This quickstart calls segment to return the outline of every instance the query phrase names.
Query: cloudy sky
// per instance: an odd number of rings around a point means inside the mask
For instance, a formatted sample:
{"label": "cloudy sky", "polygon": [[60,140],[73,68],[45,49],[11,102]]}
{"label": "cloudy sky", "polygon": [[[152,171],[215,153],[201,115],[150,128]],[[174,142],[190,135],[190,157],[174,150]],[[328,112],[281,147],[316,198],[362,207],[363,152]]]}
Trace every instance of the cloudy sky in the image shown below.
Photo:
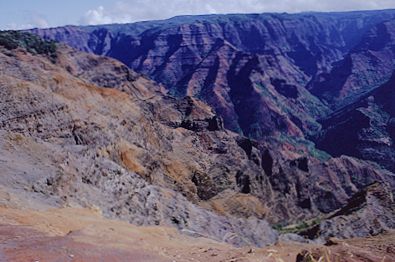
{"label": "cloudy sky", "polygon": [[38,27],[51,27],[69,24],[87,25],[92,24],[123,23],[146,20],[163,19],[178,15],[195,14],[232,13],[289,12],[314,11],[335,11],[381,9],[395,8],[395,0],[67,0],[63,1],[45,0],[0,0],[0,29],[20,29]]}

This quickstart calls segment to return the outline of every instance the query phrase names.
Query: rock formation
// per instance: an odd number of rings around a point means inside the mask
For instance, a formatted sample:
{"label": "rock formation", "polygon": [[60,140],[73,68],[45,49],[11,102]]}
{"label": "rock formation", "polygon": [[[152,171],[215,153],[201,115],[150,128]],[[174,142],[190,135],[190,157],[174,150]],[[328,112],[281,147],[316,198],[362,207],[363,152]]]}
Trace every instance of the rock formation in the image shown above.
{"label": "rock formation", "polygon": [[[382,11],[323,14],[310,13],[181,17],[163,21],[92,27],[68,27],[31,31],[45,38],[65,42],[73,47],[46,41],[25,32],[0,32],[0,166],[0,187],[8,193],[26,197],[34,208],[42,205],[53,207],[71,206],[100,209],[106,217],[124,220],[136,225],[173,227],[190,236],[207,238],[240,246],[248,245],[263,246],[276,243],[280,230],[292,224],[319,218],[326,218],[312,228],[314,237],[364,237],[393,229],[395,216],[392,195],[395,190],[393,147],[394,131],[393,85],[394,27],[395,11]],[[385,67],[379,72],[373,72],[374,66]]]}
{"label": "rock formation", "polygon": [[[68,27],[31,31],[45,38],[64,42],[81,50],[116,58],[135,70],[144,74],[165,85],[173,95],[181,96],[194,96],[208,103],[223,117],[227,128],[257,139],[279,132],[300,136],[314,134],[320,127],[317,120],[329,114],[337,103],[335,89],[350,89],[355,85],[364,84],[361,90],[372,89],[376,83],[384,82],[393,69],[391,58],[390,47],[385,41],[393,41],[390,35],[392,31],[391,22],[384,22],[395,17],[395,11],[380,11],[340,13],[327,14],[323,13],[242,15],[178,17],[169,20],[121,25],[82,27]],[[373,66],[380,62],[385,68],[372,77],[368,75],[370,69],[369,64],[356,63],[356,70],[362,70],[348,84],[335,74],[344,74],[353,67],[346,62],[353,60],[358,61],[365,61]],[[361,50],[365,50],[369,46],[384,49],[381,55],[376,57],[376,63],[366,53],[366,60],[360,57]],[[351,101],[361,93],[352,92],[341,100]],[[364,78],[371,82],[363,84]]]}
{"label": "rock formation", "polygon": [[391,230],[395,224],[395,202],[392,194],[389,188],[382,184],[378,183],[370,185],[353,196],[343,208],[331,215],[317,225],[303,232],[302,235],[306,235],[310,238],[314,239],[319,237],[327,239],[331,237],[344,238],[348,238],[363,237],[367,235],[379,235]]}

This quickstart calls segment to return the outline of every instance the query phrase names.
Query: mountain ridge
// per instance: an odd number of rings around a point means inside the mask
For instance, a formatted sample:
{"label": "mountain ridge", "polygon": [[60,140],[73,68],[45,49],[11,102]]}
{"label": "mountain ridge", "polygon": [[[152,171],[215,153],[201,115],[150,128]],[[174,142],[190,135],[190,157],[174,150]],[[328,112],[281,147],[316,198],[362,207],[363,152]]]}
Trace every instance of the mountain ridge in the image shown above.
{"label": "mountain ridge", "polygon": [[[393,43],[392,39],[378,39],[379,35],[384,35],[385,31],[394,32],[390,27],[395,18],[395,10],[379,10],[332,13],[270,14],[217,15],[181,17],[159,21],[119,25],[76,27],[66,34],[67,28],[30,31],[46,38],[64,42],[81,50],[116,58],[133,69],[163,84],[171,94],[181,98],[186,95],[199,98],[209,104],[223,119],[226,128],[257,140],[289,136],[316,142],[316,138],[322,131],[322,121],[339,111],[352,107],[353,103],[363,99],[363,94],[376,88],[387,81],[395,68],[389,61],[393,55],[390,50]],[[389,46],[377,51],[371,50],[375,46],[365,46],[370,41],[387,41]],[[375,73],[373,63],[378,63],[386,68],[386,73]],[[364,87],[357,88],[364,79],[370,79]],[[351,69],[354,73],[345,75]],[[71,37],[69,42],[67,35]]]}
{"label": "mountain ridge", "polygon": [[[318,253],[301,252],[298,257],[324,257],[322,243],[337,243],[331,237],[346,238],[378,236],[389,239],[395,223],[394,205],[395,181],[394,169],[395,113],[393,105],[395,66],[395,10],[383,11],[350,13],[317,15],[237,15],[221,17],[217,20],[195,22],[192,17],[175,19],[174,23],[160,21],[166,25],[114,25],[112,30],[101,25],[87,29],[74,27],[16,32],[0,32],[0,160],[0,195],[6,196],[0,203],[9,216],[22,205],[34,209],[56,208],[59,213],[66,207],[100,210],[106,219],[119,219],[138,226],[171,227],[181,234],[233,245],[262,247],[284,241],[295,241],[319,246]],[[6,230],[11,236],[20,226],[7,225]],[[378,252],[387,255],[392,252],[390,242],[387,250]]]}
{"label": "mountain ridge", "polygon": [[[198,235],[238,245],[266,245],[276,242],[278,234],[265,222],[286,224],[332,212],[346,204],[350,197],[377,179],[394,189],[395,179],[393,174],[372,164],[350,157],[322,158],[310,156],[310,151],[288,141],[255,141],[225,129],[220,118],[206,104],[192,97],[176,98],[167,95],[162,86],[134,72],[116,60],[77,51],[58,43],[54,62],[47,56],[22,47],[1,47],[1,95],[4,99],[0,105],[0,127],[3,174],[0,178],[0,183],[13,193],[26,195],[28,199],[44,199],[52,205],[98,206],[105,216],[125,220],[138,225],[167,225]],[[199,219],[212,221],[201,224]],[[20,38],[29,37],[21,33]]]}
{"label": "mountain ridge", "polygon": [[378,13],[387,12],[394,12],[395,8],[391,9],[360,10],[338,11],[313,11],[291,12],[275,12],[253,13],[231,13],[211,14],[189,15],[178,15],[171,17],[162,19],[154,20],[147,20],[131,22],[121,23],[98,24],[94,25],[87,25],[69,24],[51,27],[43,28],[32,28],[23,30],[23,31],[38,30],[42,29],[46,30],[62,28],[67,27],[76,27],[89,28],[100,27],[126,25],[132,25],[140,23],[168,22],[170,20],[176,20],[180,18],[203,18],[219,16],[231,16],[266,15],[307,15],[311,14],[316,15],[327,15],[336,14],[340,15],[355,14]]}

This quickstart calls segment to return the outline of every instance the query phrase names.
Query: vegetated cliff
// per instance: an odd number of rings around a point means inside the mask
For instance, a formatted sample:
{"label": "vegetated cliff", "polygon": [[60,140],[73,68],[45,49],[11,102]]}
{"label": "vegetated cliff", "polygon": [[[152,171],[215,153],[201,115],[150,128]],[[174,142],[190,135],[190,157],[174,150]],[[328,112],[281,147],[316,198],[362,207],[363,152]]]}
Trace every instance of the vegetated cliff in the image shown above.
{"label": "vegetated cliff", "polygon": [[353,104],[366,96],[370,92],[388,81],[394,73],[395,65],[394,61],[395,53],[395,20],[393,19],[378,24],[372,27],[349,52],[345,55],[343,59],[335,63],[331,72],[317,75],[316,80],[311,86],[311,92],[323,100],[335,109],[341,109]]}
{"label": "vegetated cliff", "polygon": [[[367,94],[365,98],[352,105],[323,121],[323,130],[317,141],[319,147],[335,156],[343,154],[353,155],[362,159],[372,160],[392,171],[395,171],[395,155],[394,140],[395,142],[394,123],[395,111],[393,102],[395,98],[395,73],[389,81],[373,91]],[[338,139],[339,143],[333,143],[334,139]]]}
{"label": "vegetated cliff", "polygon": [[[363,138],[352,138],[357,132],[350,132],[366,122],[361,120],[353,121],[349,117],[347,128],[339,115],[352,111],[373,91],[389,81],[394,72],[395,10],[335,13],[267,14],[235,15],[185,16],[161,21],[82,27],[63,27],[48,29],[35,29],[30,31],[45,38],[63,42],[81,50],[118,59],[131,68],[160,82],[169,93],[177,97],[191,96],[199,99],[210,105],[223,120],[226,128],[259,141],[276,140],[280,143],[285,140],[290,141],[298,147],[302,147],[311,140],[334,156],[347,155],[374,161],[393,171],[394,162],[392,150],[393,139],[389,136],[385,143],[389,145],[384,151],[373,150],[384,146],[371,141],[372,134],[365,134],[370,142]],[[387,122],[385,113],[376,111],[375,117]],[[379,127],[370,130],[377,135],[383,128]],[[328,125],[339,127],[327,130]],[[314,155],[315,150],[307,150]],[[314,148],[311,143],[307,148]]]}
{"label": "vegetated cliff", "polygon": [[[326,82],[322,82],[322,86],[331,85],[332,89],[326,88],[327,92],[321,96],[337,101],[345,101],[349,98],[349,104],[322,120],[323,129],[317,140],[318,147],[335,156],[346,154],[363,159],[374,161],[390,170],[395,172],[394,130],[393,125],[395,114],[394,105],[395,75],[393,58],[395,49],[395,19],[378,25],[371,30],[364,41],[359,45],[329,74]],[[340,79],[344,80],[343,85],[338,85],[339,89],[332,83]],[[349,68],[345,69],[346,60],[349,61]]]}
{"label": "vegetated cliff", "polygon": [[318,76],[332,71],[333,63],[341,60],[362,40],[372,27],[395,16],[394,10],[382,11],[337,13],[267,14],[194,16],[178,17],[169,20],[120,25],[81,27],[68,27],[31,31],[45,38],[64,42],[78,49],[116,58],[135,70],[146,75],[163,84],[175,95],[182,97],[186,95],[197,97],[211,105],[224,119],[226,127],[250,137],[259,139],[280,132],[302,137],[313,134],[319,130],[320,126],[317,120],[329,114],[331,105],[321,101],[309,92],[324,94],[332,89],[320,91],[324,83],[320,83],[311,87],[310,82]]}
{"label": "vegetated cliff", "polygon": [[[177,99],[167,94],[164,87],[134,72],[116,60],[80,52],[63,45],[57,45],[49,52],[38,53],[28,49],[21,43],[17,47],[2,45],[0,52],[0,96],[0,143],[2,172],[0,178],[1,186],[36,203],[46,203],[53,206],[65,205],[97,206],[109,217],[119,218],[139,225],[166,225],[173,226],[190,235],[207,237],[238,245],[252,244],[260,246],[275,243],[277,236],[266,221],[285,224],[315,217],[335,210],[345,205],[352,195],[375,181],[380,181],[390,188],[394,189],[395,179],[393,174],[370,163],[349,157],[330,158],[307,143],[285,137],[280,144],[277,140],[255,141],[223,128],[222,118],[217,116],[209,106],[192,97]],[[19,43],[29,42],[30,35],[22,33],[8,35],[0,34]],[[34,39],[44,46],[46,42]]]}
{"label": "vegetated cliff", "polygon": [[395,227],[395,220],[393,215],[395,212],[395,202],[391,193],[387,188],[379,183],[375,183],[370,185],[360,192],[352,197],[347,205],[324,220],[317,225],[301,233],[313,239],[318,237],[327,238],[336,236],[338,238],[349,238],[362,237],[368,235],[378,235]]}

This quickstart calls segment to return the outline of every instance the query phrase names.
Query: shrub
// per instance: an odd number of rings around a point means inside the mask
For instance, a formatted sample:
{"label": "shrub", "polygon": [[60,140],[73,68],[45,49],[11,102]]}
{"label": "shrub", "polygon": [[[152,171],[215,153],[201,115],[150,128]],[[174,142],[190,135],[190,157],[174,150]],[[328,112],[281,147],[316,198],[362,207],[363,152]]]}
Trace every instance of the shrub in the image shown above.
{"label": "shrub", "polygon": [[46,41],[35,35],[26,32],[16,31],[0,31],[0,45],[9,50],[15,49],[19,47],[24,49],[30,53],[35,54],[39,54],[47,56],[51,61],[55,62],[56,58],[56,52],[57,46],[54,41]]}
{"label": "shrub", "polygon": [[315,219],[308,221],[302,221],[296,224],[291,225],[287,225],[279,224],[273,225],[273,228],[283,234],[288,233],[292,233],[297,234],[304,231],[309,228],[313,227],[321,223],[321,218],[315,218]]}

